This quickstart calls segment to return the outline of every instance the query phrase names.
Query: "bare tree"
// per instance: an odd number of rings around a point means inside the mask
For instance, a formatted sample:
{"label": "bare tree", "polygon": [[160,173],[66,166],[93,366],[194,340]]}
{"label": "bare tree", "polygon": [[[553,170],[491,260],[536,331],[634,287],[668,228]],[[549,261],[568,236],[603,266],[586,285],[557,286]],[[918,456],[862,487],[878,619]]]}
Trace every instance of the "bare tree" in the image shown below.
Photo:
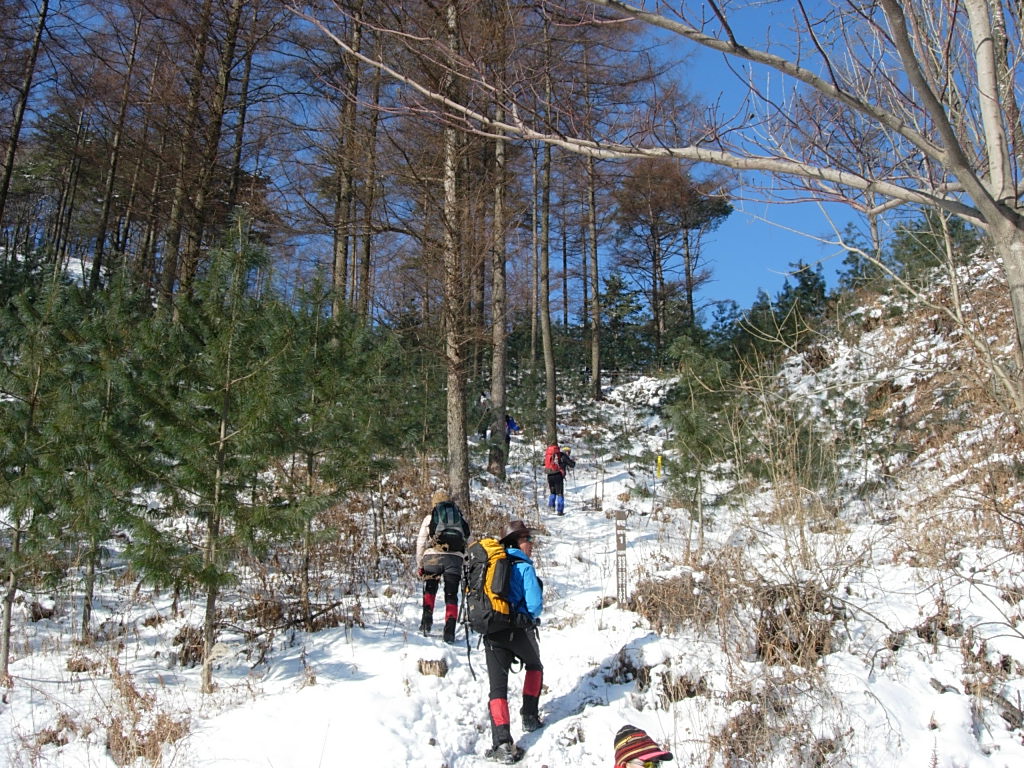
{"label": "bare tree", "polygon": [[226,12],[226,26],[219,52],[214,82],[210,86],[212,91],[206,119],[202,154],[193,197],[194,221],[189,229],[184,261],[179,268],[182,289],[189,293],[200,259],[200,253],[207,224],[207,202],[212,194],[212,182],[220,153],[224,123],[229,95],[232,85],[238,37],[245,0],[230,0]]}
{"label": "bare tree", "polygon": [[105,175],[102,203],[92,267],[89,282],[90,291],[99,288],[104,262],[104,256],[111,213],[114,204],[115,188],[121,156],[121,147],[125,130],[126,119],[132,87],[133,75],[137,59],[141,34],[142,22],[141,14],[133,17],[133,29],[125,64],[126,70],[123,79],[117,115],[113,128]]}
{"label": "bare tree", "polygon": [[[658,2],[656,12],[617,0],[590,0],[591,5],[603,7],[668,31],[697,44],[750,63],[748,83],[752,114],[733,122],[720,115],[707,125],[702,140],[678,148],[631,147],[647,154],[664,154],[706,161],[747,171],[765,171],[790,180],[794,188],[814,199],[845,202],[869,216],[907,202],[952,213],[986,230],[1003,261],[1016,325],[1018,371],[1024,356],[1024,214],[1020,204],[1023,143],[1014,86],[1019,78],[1021,16],[1017,4],[975,0],[882,0],[871,4],[838,0],[818,5],[795,2],[788,45],[738,39],[727,7],[709,1],[671,8]],[[773,91],[756,76],[767,71],[779,73],[793,85],[787,92]],[[883,140],[860,142],[851,126],[859,124]],[[818,118],[810,122],[797,118],[812,114]]]}
{"label": "bare tree", "polygon": [[36,74],[36,67],[49,15],[49,0],[42,0],[37,11],[34,35],[24,60],[21,79],[13,106],[13,117],[9,130],[7,145],[0,174],[0,223],[4,218],[7,197],[9,191],[22,127],[33,84]]}
{"label": "bare tree", "polygon": [[[873,3],[843,0],[812,4],[799,0],[789,7],[793,17],[784,33],[771,29],[763,42],[737,37],[739,14],[763,3],[647,3],[641,6],[619,0],[589,0],[573,6],[580,24],[610,25],[621,19],[636,20],[749,65],[738,80],[747,91],[745,108],[734,114],[712,112],[695,139],[676,144],[653,132],[618,131],[591,138],[551,129],[518,103],[507,104],[503,121],[461,104],[452,110],[467,127],[492,135],[496,131],[598,157],[670,157],[710,163],[788,180],[794,191],[810,199],[845,202],[869,216],[906,203],[953,213],[985,230],[1002,260],[1013,310],[1017,340],[1016,371],[1024,360],[1024,213],[1020,201],[1023,146],[1014,84],[1019,80],[1022,21],[1017,4],[984,0],[879,0]],[[444,100],[413,74],[377,60],[376,65],[425,99]],[[867,144],[872,156],[865,159],[850,125],[867,126],[883,140]],[[541,4],[568,14],[567,3],[552,0]],[[793,116],[811,113],[819,118],[805,125]]]}
{"label": "bare tree", "polygon": [[172,302],[180,275],[179,251],[185,222],[190,180],[189,175],[191,155],[190,151],[197,141],[200,118],[201,97],[204,85],[205,62],[211,26],[212,0],[203,0],[192,47],[190,63],[187,71],[188,91],[182,128],[179,137],[178,162],[163,256],[160,299],[165,306],[169,306]]}
{"label": "bare tree", "polygon": [[[443,205],[444,313],[445,352],[447,367],[447,422],[448,482],[453,498],[465,509],[469,509],[469,484],[466,418],[466,352],[463,326],[465,317],[462,310],[466,300],[465,272],[458,229],[460,214],[460,198],[458,184],[458,172],[460,149],[459,131],[449,124],[444,130],[443,149],[443,179],[444,201]],[[446,0],[444,8],[444,26],[447,49],[445,53],[453,59],[458,55],[460,30],[457,0]],[[454,76],[446,76],[440,88],[450,100],[459,104],[458,82]]]}
{"label": "bare tree", "polygon": [[689,328],[696,324],[695,290],[710,279],[711,272],[701,261],[701,239],[733,210],[721,193],[721,180],[713,177],[703,180],[693,179],[688,168],[673,160],[645,158],[631,161],[628,173],[621,184],[613,193],[618,205],[616,218],[619,226],[619,240],[631,244],[619,253],[615,261],[629,273],[642,276],[639,281],[649,298],[656,349],[661,350],[669,326],[670,304],[677,293],[682,295],[682,324]]}

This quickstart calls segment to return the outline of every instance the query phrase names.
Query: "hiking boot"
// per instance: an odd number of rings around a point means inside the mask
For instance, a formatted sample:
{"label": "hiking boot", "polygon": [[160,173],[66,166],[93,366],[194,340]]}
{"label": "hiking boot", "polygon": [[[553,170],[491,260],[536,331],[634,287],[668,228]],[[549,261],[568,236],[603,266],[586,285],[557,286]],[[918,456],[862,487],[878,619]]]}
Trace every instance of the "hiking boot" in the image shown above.
{"label": "hiking boot", "polygon": [[452,618],[446,620],[443,632],[443,639],[445,643],[452,644],[455,642],[456,626],[456,620]]}
{"label": "hiking boot", "polygon": [[428,636],[432,627],[432,611],[426,608],[424,608],[421,621],[419,626],[419,630],[422,635]]}
{"label": "hiking boot", "polygon": [[522,713],[522,727],[524,731],[529,732],[535,731],[543,727],[544,723],[537,714]]}
{"label": "hiking boot", "polygon": [[524,750],[517,746],[512,742],[504,742],[488,750],[484,755],[486,759],[503,764],[513,764],[519,762],[522,758],[524,754]]}

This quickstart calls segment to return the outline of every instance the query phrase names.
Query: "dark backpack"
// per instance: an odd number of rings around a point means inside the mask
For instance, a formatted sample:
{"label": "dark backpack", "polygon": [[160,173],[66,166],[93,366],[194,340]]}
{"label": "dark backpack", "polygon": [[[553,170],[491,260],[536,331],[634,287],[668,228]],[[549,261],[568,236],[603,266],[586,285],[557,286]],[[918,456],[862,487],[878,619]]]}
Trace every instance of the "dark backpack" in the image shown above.
{"label": "dark backpack", "polygon": [[445,547],[448,551],[459,552],[465,551],[466,523],[457,505],[450,501],[445,501],[440,503],[433,508],[429,532],[437,544]]}
{"label": "dark backpack", "polygon": [[508,600],[508,588],[512,569],[518,558],[509,555],[503,545],[496,538],[486,537],[473,544],[467,552],[464,577],[464,593],[462,606],[467,622],[474,631],[485,635],[515,626],[515,614]]}

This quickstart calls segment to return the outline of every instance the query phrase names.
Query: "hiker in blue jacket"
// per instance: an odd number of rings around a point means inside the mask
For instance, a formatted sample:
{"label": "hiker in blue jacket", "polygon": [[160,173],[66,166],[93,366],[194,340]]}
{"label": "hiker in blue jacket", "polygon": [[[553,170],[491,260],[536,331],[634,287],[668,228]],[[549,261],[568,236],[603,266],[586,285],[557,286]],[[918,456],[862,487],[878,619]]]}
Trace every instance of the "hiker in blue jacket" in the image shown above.
{"label": "hiker in blue jacket", "polygon": [[521,759],[523,752],[514,742],[511,736],[508,700],[508,675],[513,662],[518,658],[526,669],[520,711],[523,730],[531,732],[545,725],[539,718],[539,696],[542,688],[543,668],[540,657],[537,628],[543,608],[543,585],[538,577],[531,557],[533,549],[532,539],[533,533],[522,520],[514,520],[509,524],[501,541],[513,563],[508,586],[509,603],[515,616],[513,627],[484,635],[485,657],[489,682],[489,711],[493,747],[485,754],[489,759],[511,764]]}
{"label": "hiker in blue jacket", "polygon": [[512,434],[519,434],[522,430],[510,414],[506,413],[504,417],[504,438],[506,449],[506,457],[509,456],[509,452]]}

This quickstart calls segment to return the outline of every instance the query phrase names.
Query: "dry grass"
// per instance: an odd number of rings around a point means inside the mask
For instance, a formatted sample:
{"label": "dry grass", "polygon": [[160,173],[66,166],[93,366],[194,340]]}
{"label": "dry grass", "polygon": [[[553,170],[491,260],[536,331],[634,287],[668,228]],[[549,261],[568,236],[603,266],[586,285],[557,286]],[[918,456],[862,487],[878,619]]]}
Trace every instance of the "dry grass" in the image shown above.
{"label": "dry grass", "polygon": [[176,718],[167,713],[158,713],[150,727],[141,730],[136,723],[113,722],[108,728],[107,746],[112,760],[117,766],[128,766],[141,758],[153,766],[160,766],[162,758],[163,745],[178,741],[189,733],[189,723],[185,720]]}
{"label": "dry grass", "polygon": [[443,659],[419,659],[417,663],[418,672],[422,675],[426,675],[435,676],[443,678],[447,675],[449,669],[447,661]]}
{"label": "dry grass", "polygon": [[89,673],[97,671],[103,667],[103,662],[99,660],[89,658],[81,654],[76,654],[69,658],[66,665],[68,671],[76,673]]}
{"label": "dry grass", "polygon": [[204,642],[202,626],[184,625],[179,630],[173,640],[173,644],[180,646],[177,656],[178,663],[185,667],[192,667],[202,662]]}
{"label": "dry grass", "polygon": [[705,573],[705,577],[697,581],[690,572],[670,579],[642,581],[638,584],[629,607],[644,616],[659,633],[677,633],[688,630],[704,633],[718,628],[721,639],[733,638],[734,648],[753,648],[754,658],[769,664],[791,664],[810,669],[832,649],[834,618],[830,596],[821,586],[810,582],[768,583],[751,574],[741,579],[737,573]]}
{"label": "dry grass", "polygon": [[132,676],[121,671],[116,658],[110,658],[111,678],[116,693],[105,724],[107,749],[113,762],[119,766],[131,765],[141,758],[153,767],[161,765],[163,748],[187,736],[190,730],[189,718],[155,710],[156,697],[153,693],[139,691]]}

